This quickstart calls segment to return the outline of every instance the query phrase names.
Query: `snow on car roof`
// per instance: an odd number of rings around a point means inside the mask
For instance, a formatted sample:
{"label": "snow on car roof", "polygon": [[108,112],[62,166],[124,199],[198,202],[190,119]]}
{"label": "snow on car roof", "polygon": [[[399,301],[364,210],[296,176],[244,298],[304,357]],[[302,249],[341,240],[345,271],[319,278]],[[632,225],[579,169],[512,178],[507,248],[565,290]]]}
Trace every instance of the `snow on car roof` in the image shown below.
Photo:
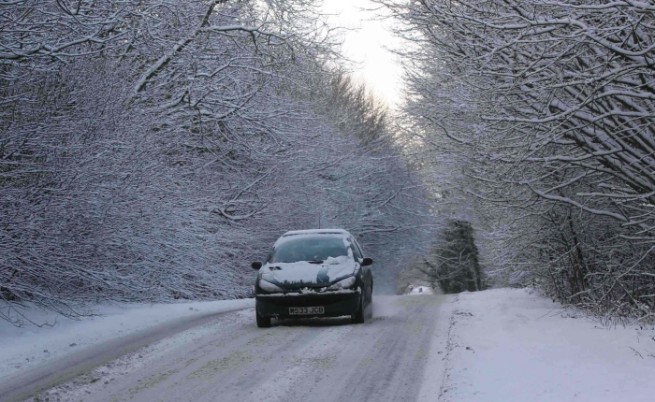
{"label": "snow on car roof", "polygon": [[305,230],[297,230],[289,231],[285,233],[275,242],[274,247],[285,241],[298,236],[326,235],[332,235],[344,238],[344,242],[350,235],[349,232],[343,229],[309,229]]}
{"label": "snow on car roof", "polygon": [[308,229],[306,230],[299,230],[289,231],[282,235],[284,236],[303,235],[306,234],[339,234],[347,236],[351,234],[343,229]]}

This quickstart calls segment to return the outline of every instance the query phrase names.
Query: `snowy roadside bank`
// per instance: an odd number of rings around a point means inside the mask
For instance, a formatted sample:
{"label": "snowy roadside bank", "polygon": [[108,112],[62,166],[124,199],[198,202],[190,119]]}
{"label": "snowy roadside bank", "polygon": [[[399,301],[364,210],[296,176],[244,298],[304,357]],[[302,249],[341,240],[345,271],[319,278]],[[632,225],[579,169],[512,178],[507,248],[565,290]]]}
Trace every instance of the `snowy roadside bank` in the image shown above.
{"label": "snowy roadside bank", "polygon": [[655,393],[655,330],[634,325],[607,328],[573,310],[566,309],[528,289],[496,289],[475,293],[463,293],[451,299],[452,312],[446,349],[445,370],[438,401],[534,401],[623,401],[640,402],[653,401]]}
{"label": "snowy roadside bank", "polygon": [[98,306],[91,311],[97,315],[75,320],[42,311],[26,311],[27,318],[38,324],[47,323],[40,327],[27,322],[21,327],[14,326],[5,321],[0,321],[0,382],[7,377],[13,376],[55,360],[120,337],[128,336],[162,325],[196,319],[205,316],[238,310],[254,306],[254,299],[166,304],[113,304]]}

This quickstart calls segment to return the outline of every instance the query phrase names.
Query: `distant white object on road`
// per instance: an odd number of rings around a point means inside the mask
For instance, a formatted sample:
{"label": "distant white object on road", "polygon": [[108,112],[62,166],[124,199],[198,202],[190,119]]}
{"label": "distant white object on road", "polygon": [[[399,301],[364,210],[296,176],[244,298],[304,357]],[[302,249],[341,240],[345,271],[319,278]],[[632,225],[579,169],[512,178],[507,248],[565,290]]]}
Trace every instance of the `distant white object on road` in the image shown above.
{"label": "distant white object on road", "polygon": [[428,286],[417,286],[411,285],[408,287],[409,291],[408,294],[415,295],[431,295],[435,294],[434,289]]}

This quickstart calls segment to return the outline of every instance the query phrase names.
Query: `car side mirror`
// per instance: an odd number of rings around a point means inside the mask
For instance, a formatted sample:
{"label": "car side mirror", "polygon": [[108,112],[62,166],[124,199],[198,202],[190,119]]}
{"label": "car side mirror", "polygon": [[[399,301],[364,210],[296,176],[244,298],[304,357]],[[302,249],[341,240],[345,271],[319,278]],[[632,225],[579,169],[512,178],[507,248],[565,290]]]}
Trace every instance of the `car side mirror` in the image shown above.
{"label": "car side mirror", "polygon": [[262,267],[262,263],[257,261],[255,263],[254,261],[251,265],[252,268],[258,270]]}
{"label": "car side mirror", "polygon": [[373,264],[373,259],[368,257],[364,257],[360,265],[363,266],[368,266]]}

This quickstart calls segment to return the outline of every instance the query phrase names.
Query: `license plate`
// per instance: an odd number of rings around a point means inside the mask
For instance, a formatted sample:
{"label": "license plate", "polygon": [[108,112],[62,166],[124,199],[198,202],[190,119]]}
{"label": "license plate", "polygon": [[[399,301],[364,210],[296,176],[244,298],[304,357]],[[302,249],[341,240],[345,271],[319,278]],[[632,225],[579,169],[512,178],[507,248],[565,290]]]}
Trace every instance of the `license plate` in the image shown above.
{"label": "license plate", "polygon": [[324,314],[324,307],[322,306],[312,306],[308,307],[289,307],[289,314],[292,315],[315,315]]}

